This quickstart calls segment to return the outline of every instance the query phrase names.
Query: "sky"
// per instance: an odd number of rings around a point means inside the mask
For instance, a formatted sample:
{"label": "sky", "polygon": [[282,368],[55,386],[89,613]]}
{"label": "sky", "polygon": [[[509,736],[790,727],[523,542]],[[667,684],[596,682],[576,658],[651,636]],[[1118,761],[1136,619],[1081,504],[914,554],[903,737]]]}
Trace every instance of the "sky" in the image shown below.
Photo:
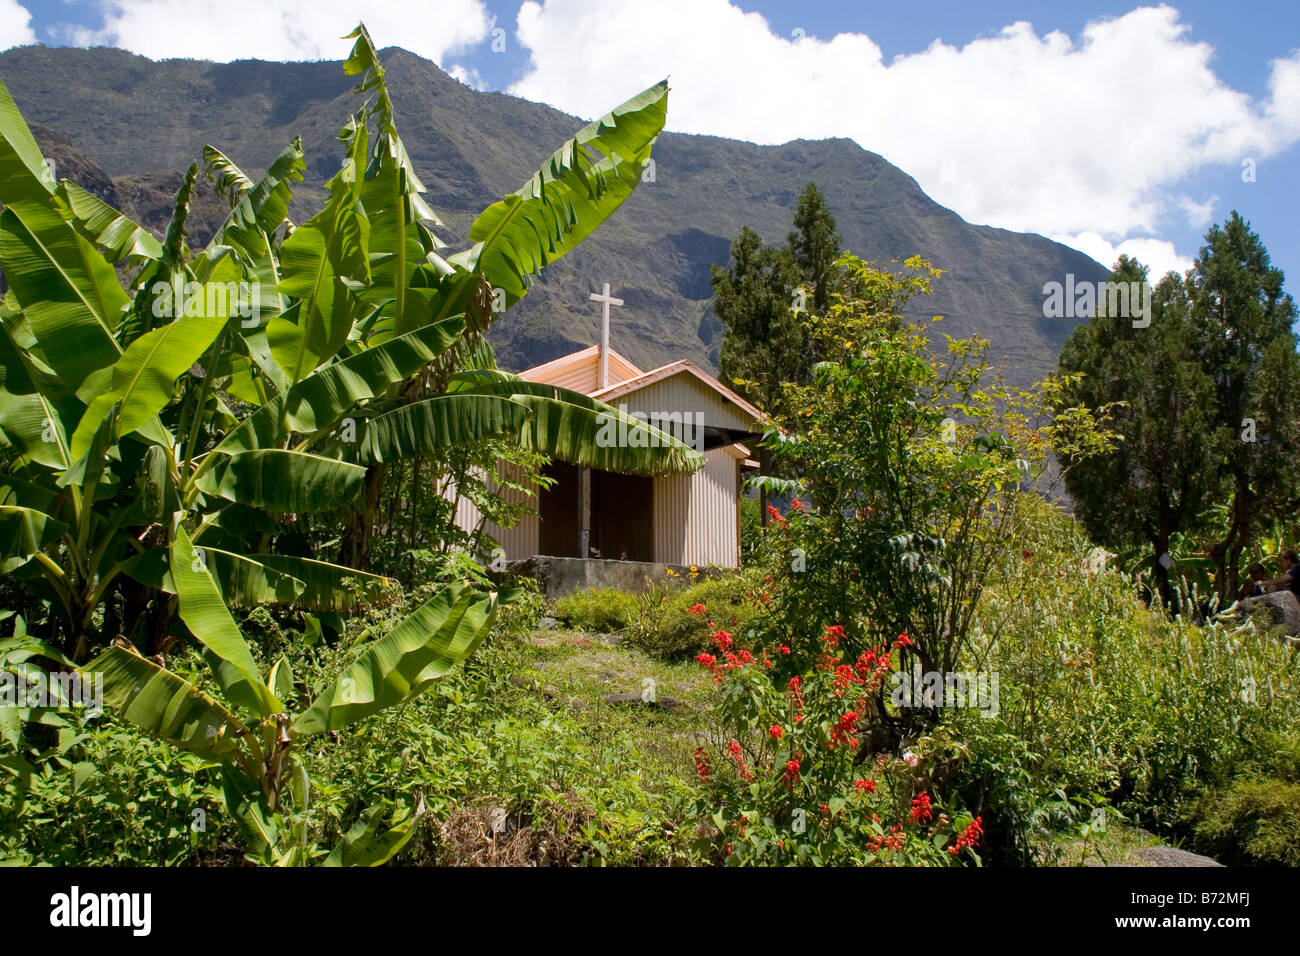
{"label": "sky", "polygon": [[433,60],[466,85],[517,94],[590,119],[667,75],[671,83],[668,129],[776,144],[798,138],[849,137],[912,175],[929,195],[970,222],[1047,235],[1111,266],[1120,252],[1136,256],[1157,276],[1190,267],[1208,227],[1236,210],[1248,219],[1295,290],[1300,274],[1300,5],[1290,0],[1189,0],[1163,5],[1061,0],[936,0],[912,5],[861,0],[280,0],[0,0],[0,49],[27,43],[121,47],[154,58],[314,60],[344,58],[349,44],[339,38],[363,18],[378,46],[400,46]]}

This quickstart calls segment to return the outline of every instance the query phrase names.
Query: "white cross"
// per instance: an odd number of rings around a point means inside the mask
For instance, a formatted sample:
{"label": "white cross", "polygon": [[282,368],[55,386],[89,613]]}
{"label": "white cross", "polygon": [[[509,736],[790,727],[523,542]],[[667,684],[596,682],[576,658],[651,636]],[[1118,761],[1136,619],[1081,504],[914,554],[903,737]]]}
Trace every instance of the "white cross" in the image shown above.
{"label": "white cross", "polygon": [[608,384],[608,365],[610,306],[623,306],[624,300],[610,296],[610,285],[606,282],[603,286],[603,293],[590,293],[589,300],[599,302],[603,305],[598,387],[604,389]]}

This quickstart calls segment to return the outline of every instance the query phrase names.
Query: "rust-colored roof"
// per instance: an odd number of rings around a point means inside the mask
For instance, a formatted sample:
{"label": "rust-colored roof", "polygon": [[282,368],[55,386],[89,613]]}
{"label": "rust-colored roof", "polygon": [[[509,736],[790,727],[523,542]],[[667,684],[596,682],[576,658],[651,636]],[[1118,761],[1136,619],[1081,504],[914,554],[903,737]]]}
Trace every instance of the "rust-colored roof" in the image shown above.
{"label": "rust-colored roof", "polygon": [[[520,372],[520,377],[528,381],[554,385],[571,389],[590,395],[599,390],[598,382],[599,366],[599,346],[595,345]],[[611,383],[617,384],[644,375],[643,371],[613,349],[610,348],[608,370]]]}

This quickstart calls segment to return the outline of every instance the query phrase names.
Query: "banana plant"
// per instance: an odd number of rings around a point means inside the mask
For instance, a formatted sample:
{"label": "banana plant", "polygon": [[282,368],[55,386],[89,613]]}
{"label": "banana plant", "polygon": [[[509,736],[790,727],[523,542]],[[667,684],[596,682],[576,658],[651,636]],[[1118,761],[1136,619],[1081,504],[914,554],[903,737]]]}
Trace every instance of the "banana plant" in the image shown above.
{"label": "banana plant", "polygon": [[[343,669],[299,709],[294,707],[298,687],[288,661],[282,655],[263,676],[230,611],[204,556],[181,527],[171,545],[170,564],[181,617],[197,637],[221,695],[218,699],[124,643],[109,648],[80,671],[84,680],[102,680],[104,702],[122,719],[145,733],[221,765],[225,805],[247,838],[252,861],[270,865],[303,864],[313,856],[305,814],[310,800],[310,780],[298,752],[300,740],[340,730],[415,697],[470,655],[488,632],[499,606],[513,599],[514,592],[482,593],[461,582],[444,588],[383,637],[362,645]],[[396,854],[410,837],[423,809],[419,806],[400,823],[379,833],[388,804],[373,804],[326,859],[326,865],[381,864]]]}
{"label": "banana plant", "polygon": [[630,430],[653,429],[577,392],[532,385],[496,369],[484,334],[498,310],[520,300],[536,272],[584,238],[631,194],[665,117],[667,84],[658,84],[581,130],[519,190],[485,210],[470,229],[471,249],[444,258],[439,223],[397,131],[383,67],[363,25],[344,67],[368,101],[340,132],[346,155],[321,212],[298,226],[288,219],[293,187],[307,167],[297,139],[255,180],[214,147],[204,149],[204,166],[231,210],[206,248],[190,249],[185,225],[199,166],[191,166],[177,195],[171,224],[162,240],[66,179],[55,183],[25,122],[0,82],[0,265],[11,289],[0,302],[0,565],[53,608],[49,640],[81,662],[116,635],[153,655],[179,636],[206,639],[180,614],[174,546],[186,534],[226,603],[243,608],[271,604],[311,611],[349,613],[393,598],[396,582],[365,570],[363,559],[340,565],[278,545],[281,529],[304,514],[347,530],[371,511],[385,463],[418,455],[436,459],[465,444],[496,438],[585,466],[645,474],[688,473],[703,464],[702,456],[666,435],[613,449],[595,442],[602,416],[624,418]]}

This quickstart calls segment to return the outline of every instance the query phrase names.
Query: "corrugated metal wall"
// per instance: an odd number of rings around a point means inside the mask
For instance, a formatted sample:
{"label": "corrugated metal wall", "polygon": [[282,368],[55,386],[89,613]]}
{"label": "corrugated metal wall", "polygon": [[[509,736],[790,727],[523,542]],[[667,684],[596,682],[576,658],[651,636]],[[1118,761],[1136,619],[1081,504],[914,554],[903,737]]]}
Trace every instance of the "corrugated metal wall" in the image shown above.
{"label": "corrugated metal wall", "polygon": [[684,412],[703,413],[708,425],[745,431],[753,425],[749,415],[705,385],[689,372],[683,372],[653,383],[627,395],[610,399],[608,403],[616,407],[626,403],[629,411],[640,411],[647,414],[679,411]]}
{"label": "corrugated metal wall", "polygon": [[[497,540],[505,551],[508,561],[531,557],[539,551],[539,524],[536,516],[529,515],[524,517],[516,527],[509,529],[502,528],[494,522],[487,522],[483,533]],[[466,498],[459,498],[456,510],[456,524],[464,530],[476,528],[482,517],[480,510]],[[518,489],[506,488],[499,491],[503,498],[514,503],[522,502],[535,509],[537,504],[535,496]],[[513,473],[512,479],[518,481],[523,478],[519,468],[501,463],[498,468],[510,467]],[[453,487],[445,493],[449,499],[456,495]]]}
{"label": "corrugated metal wall", "polygon": [[729,446],[706,452],[706,466],[690,476],[659,477],[654,480],[654,518],[655,560],[673,564],[732,567],[739,567],[738,519],[738,462]]}

